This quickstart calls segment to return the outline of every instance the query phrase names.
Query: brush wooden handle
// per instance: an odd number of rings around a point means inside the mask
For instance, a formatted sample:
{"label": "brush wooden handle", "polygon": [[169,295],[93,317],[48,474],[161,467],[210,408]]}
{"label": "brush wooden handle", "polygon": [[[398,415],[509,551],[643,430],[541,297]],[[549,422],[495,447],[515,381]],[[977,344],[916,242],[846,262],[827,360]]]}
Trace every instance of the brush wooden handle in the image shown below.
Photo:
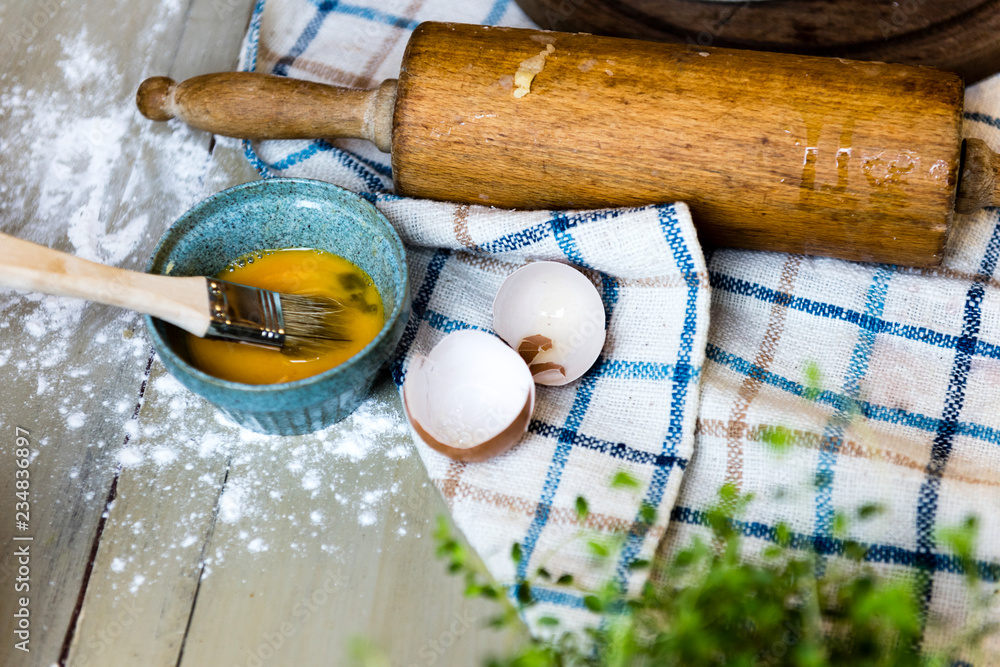
{"label": "brush wooden handle", "polygon": [[210,324],[209,300],[205,277],[172,277],[148,274],[102,265],[30,242],[0,233],[0,286],[25,291],[35,291],[52,295],[74,297],[128,309],[153,316],[171,323],[198,336],[204,336]]}
{"label": "brush wooden handle", "polygon": [[[724,49],[698,48],[589,35],[457,24],[423,23],[412,33],[398,80],[344,101],[318,84],[285,81],[249,86],[247,77],[196,79],[180,84],[145,84],[139,99],[145,114],[161,108],[209,129],[207,119],[217,120],[227,133],[259,138],[330,137],[346,114],[352,118],[349,136],[359,136],[361,109],[368,113],[367,127],[392,128],[377,135],[384,151],[391,133],[393,177],[398,195],[513,208],[595,208],[687,201],[703,242],[712,245],[834,256],[847,259],[924,266],[940,263],[958,197],[963,212],[998,202],[997,154],[972,140],[960,175],[964,87],[957,75],[928,68]],[[300,91],[294,99],[271,94],[279,89]],[[528,87],[518,85],[536,65]],[[230,83],[240,92],[223,94]]]}
{"label": "brush wooden handle", "polygon": [[166,120],[177,117],[194,127],[222,135],[250,139],[359,138],[371,141],[386,153],[391,149],[391,120],[395,99],[396,81],[391,79],[373,90],[358,90],[252,72],[226,72],[200,76],[178,83],[166,77],[155,77],[145,80],[137,91],[137,106],[142,114],[152,120]]}

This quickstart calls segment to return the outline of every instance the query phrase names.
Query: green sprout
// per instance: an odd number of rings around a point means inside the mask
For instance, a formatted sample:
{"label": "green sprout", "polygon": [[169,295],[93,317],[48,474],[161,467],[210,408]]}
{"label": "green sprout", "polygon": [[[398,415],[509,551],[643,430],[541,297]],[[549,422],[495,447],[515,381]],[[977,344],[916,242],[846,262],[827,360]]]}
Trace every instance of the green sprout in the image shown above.
{"label": "green sprout", "polygon": [[[752,497],[728,485],[719,490],[717,502],[705,515],[713,539],[697,538],[653,569],[657,574],[635,595],[628,595],[613,581],[595,590],[580,591],[569,573],[557,577],[541,566],[530,579],[515,581],[513,600],[489,576],[482,565],[459,545],[442,518],[435,535],[439,553],[452,573],[466,578],[468,595],[493,599],[502,610],[490,625],[497,628],[518,626],[521,613],[535,604],[533,584],[573,588],[582,594],[585,608],[606,618],[603,623],[581,635],[559,630],[560,621],[551,615],[534,619],[546,636],[530,638],[511,655],[489,661],[489,667],[662,667],[736,666],[829,667],[847,665],[866,667],[942,667],[976,651],[997,628],[985,619],[993,596],[979,596],[983,604],[948,648],[918,651],[928,620],[922,617],[916,580],[883,577],[864,563],[865,546],[846,540],[845,560],[818,571],[816,553],[792,546],[794,534],[785,523],[775,526],[775,542],[762,551],[763,558],[745,558],[739,521]],[[970,590],[982,588],[974,558],[979,523],[971,518],[958,527],[937,530],[938,543],[952,550],[963,565]],[[625,536],[595,537],[594,531],[580,530],[585,549],[599,562],[619,557]],[[853,521],[868,521],[886,511],[881,505],[867,504],[850,513],[835,512],[833,533],[846,536]],[[635,489],[625,475],[614,475],[611,487]],[[589,514],[587,500],[578,497],[576,507],[581,522]],[[515,544],[510,553],[515,567],[523,564],[524,551]],[[647,561],[635,561],[634,570],[652,566]],[[642,520],[656,520],[654,511]]]}

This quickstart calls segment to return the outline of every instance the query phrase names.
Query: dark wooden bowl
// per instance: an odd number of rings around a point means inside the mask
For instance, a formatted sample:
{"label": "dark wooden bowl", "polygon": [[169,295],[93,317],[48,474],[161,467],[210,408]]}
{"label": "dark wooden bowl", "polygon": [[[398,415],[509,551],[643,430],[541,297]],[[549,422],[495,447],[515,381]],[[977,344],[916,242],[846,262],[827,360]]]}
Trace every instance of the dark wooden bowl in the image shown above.
{"label": "dark wooden bowl", "polygon": [[1000,71],[1000,0],[772,0],[764,2],[702,2],[694,0],[516,0],[526,13],[544,29],[601,34],[690,44],[852,58],[932,66],[954,71],[971,83]]}

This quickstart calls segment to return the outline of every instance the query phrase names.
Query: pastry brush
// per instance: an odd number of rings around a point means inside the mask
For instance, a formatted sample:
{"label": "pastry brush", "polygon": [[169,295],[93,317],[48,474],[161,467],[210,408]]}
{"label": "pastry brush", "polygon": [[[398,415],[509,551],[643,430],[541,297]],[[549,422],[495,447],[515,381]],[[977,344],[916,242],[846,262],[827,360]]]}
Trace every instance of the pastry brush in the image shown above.
{"label": "pastry brush", "polygon": [[350,339],[341,318],[344,308],[336,299],[321,296],[285,294],[208,277],[176,277],[149,274],[107,266],[0,233],[0,287],[80,298],[132,310],[164,320],[198,337],[213,338],[273,348],[289,354],[308,355],[322,351],[325,346]]}

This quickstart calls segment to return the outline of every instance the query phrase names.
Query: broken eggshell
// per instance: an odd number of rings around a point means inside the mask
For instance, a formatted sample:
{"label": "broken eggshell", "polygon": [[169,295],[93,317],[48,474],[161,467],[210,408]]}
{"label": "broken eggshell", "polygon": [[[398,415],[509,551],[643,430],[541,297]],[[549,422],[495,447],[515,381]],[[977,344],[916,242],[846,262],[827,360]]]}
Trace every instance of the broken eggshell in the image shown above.
{"label": "broken eggshell", "polygon": [[481,331],[464,330],[452,333],[441,340],[427,356],[415,355],[409,365],[403,387],[404,409],[413,430],[431,448],[455,460],[467,462],[482,461],[505,452],[518,442],[527,429],[534,407],[535,390],[531,374],[518,355],[499,339]]}
{"label": "broken eggshell", "polygon": [[604,306],[597,289],[583,274],[569,265],[550,261],[530,263],[511,274],[500,287],[493,304],[493,327],[499,336],[518,352],[538,384],[555,386],[567,384],[579,378],[594,364],[603,348],[606,337]]}

